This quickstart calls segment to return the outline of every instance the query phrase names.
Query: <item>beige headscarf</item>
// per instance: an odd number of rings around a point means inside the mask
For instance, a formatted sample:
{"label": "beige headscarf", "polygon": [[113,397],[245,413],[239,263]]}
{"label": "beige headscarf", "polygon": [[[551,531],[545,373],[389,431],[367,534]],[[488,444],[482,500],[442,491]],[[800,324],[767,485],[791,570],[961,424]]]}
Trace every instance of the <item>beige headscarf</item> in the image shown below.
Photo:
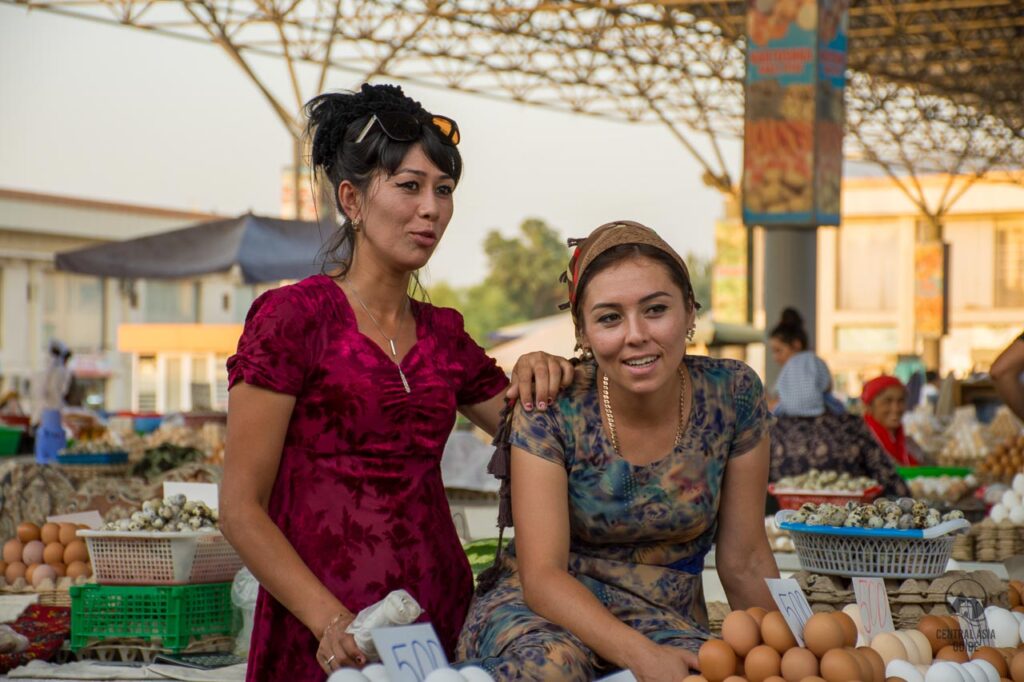
{"label": "beige headscarf", "polygon": [[667,254],[681,267],[688,290],[683,292],[684,298],[698,310],[701,306],[695,299],[691,280],[687,265],[678,253],[652,229],[634,221],[620,220],[604,224],[595,229],[589,236],[583,239],[569,239],[569,245],[576,247],[570,259],[567,271],[563,273],[562,280],[568,285],[569,303],[564,306],[570,309],[576,332],[577,342],[581,340],[579,313],[578,287],[588,267],[602,254],[612,248],[626,244],[649,245]]}

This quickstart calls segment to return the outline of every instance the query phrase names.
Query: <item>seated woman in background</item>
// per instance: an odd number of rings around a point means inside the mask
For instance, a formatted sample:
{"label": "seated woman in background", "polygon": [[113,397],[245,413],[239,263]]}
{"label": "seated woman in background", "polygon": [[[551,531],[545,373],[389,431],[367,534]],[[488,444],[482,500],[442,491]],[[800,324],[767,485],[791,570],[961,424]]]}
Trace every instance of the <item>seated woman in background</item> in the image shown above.
{"label": "seated woman in background", "polygon": [[770,480],[774,482],[784,477],[806,473],[809,469],[832,470],[875,479],[882,486],[884,496],[907,496],[910,490],[896,472],[896,464],[878,444],[860,417],[850,414],[836,414],[827,410],[825,402],[826,389],[832,383],[827,368],[822,361],[809,354],[805,359],[799,354],[786,364],[778,379],[779,403],[775,411],[777,419],[771,430],[771,449]]}
{"label": "seated woman in background", "polygon": [[[809,338],[801,316],[794,308],[788,307],[782,311],[780,322],[771,330],[768,346],[773,359],[781,370],[774,389],[767,402],[772,412],[779,415],[778,409],[781,391],[779,384],[785,375],[789,383],[790,395],[803,379],[808,379],[803,390],[811,390],[815,380],[820,376],[819,366],[825,369],[823,375],[827,380],[826,386],[816,391],[824,393],[825,406],[831,412],[842,415],[846,411],[844,405],[831,394],[832,382],[830,372],[824,362],[809,349]],[[796,368],[791,368],[787,375],[786,369],[796,359]]]}
{"label": "seated woman in background", "polygon": [[906,408],[906,389],[898,378],[887,375],[882,375],[866,383],[862,390],[861,399],[865,407],[864,420],[878,442],[894,461],[899,466],[914,466],[921,464],[921,455],[915,452],[918,448],[905,434],[901,421]]}
{"label": "seated woman in background", "polygon": [[626,221],[602,225],[578,245],[567,270],[570,306],[583,359],[574,383],[543,414],[516,407],[511,420],[511,499],[517,537],[482,582],[459,642],[458,657],[484,667],[499,680],[589,680],[616,668],[628,668],[639,681],[682,680],[697,663],[695,652],[709,635],[701,578],[705,556],[715,543],[717,570],[732,608],[773,607],[764,579],[779,575],[765,533],[762,514],[768,474],[768,416],[759,377],[742,362],[686,355],[686,338],[694,328],[697,306],[687,268],[679,255],[651,229]]}

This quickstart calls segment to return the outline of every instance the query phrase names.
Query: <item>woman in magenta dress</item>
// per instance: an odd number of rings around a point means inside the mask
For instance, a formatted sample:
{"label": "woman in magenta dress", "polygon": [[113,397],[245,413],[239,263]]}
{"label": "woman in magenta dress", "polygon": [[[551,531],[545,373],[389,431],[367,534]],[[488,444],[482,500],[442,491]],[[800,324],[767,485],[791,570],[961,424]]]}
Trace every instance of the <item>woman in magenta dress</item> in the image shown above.
{"label": "woman in magenta dress", "polygon": [[[452,120],[430,114],[395,86],[363,86],[359,93],[320,95],[308,104],[314,170],[330,183],[344,222],[328,248],[324,266],[336,269],[266,293],[253,303],[236,354],[228,360],[230,391],[227,452],[221,498],[221,527],[262,586],[257,603],[247,680],[315,680],[340,667],[365,665],[367,659],[344,629],[357,612],[397,589],[406,589],[420,603],[451,656],[471,597],[473,579],[450,517],[440,474],[440,457],[458,411],[493,434],[509,383],[499,368],[468,335],[458,312],[415,301],[407,295],[414,271],[425,265],[453,215],[453,191],[461,175],[458,128]],[[567,361],[533,353],[513,373],[524,378],[509,390],[540,409],[572,376]]]}

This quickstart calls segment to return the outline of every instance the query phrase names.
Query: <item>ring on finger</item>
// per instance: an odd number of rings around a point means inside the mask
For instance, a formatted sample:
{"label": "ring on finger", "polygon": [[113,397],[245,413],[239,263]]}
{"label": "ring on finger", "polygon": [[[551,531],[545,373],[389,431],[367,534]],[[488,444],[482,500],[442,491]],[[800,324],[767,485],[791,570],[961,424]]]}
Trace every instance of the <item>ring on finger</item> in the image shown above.
{"label": "ring on finger", "polygon": [[330,657],[325,660],[325,665],[329,665],[334,661],[336,657],[335,655],[331,655]]}

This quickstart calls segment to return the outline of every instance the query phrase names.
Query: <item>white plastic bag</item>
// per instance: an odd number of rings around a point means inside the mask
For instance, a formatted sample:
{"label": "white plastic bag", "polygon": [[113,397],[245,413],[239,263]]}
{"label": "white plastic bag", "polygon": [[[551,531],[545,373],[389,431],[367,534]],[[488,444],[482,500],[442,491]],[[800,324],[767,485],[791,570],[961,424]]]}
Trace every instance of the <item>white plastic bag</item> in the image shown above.
{"label": "white plastic bag", "polygon": [[242,615],[242,626],[237,636],[234,651],[236,655],[244,657],[248,654],[253,627],[255,607],[259,588],[259,583],[247,568],[243,567],[237,573],[233,581],[231,593],[232,604],[239,609]]}
{"label": "white plastic bag", "polygon": [[361,610],[346,629],[347,633],[352,634],[361,651],[367,655],[369,660],[380,660],[371,636],[373,628],[412,624],[424,611],[413,597],[405,590],[394,590],[382,600]]}

